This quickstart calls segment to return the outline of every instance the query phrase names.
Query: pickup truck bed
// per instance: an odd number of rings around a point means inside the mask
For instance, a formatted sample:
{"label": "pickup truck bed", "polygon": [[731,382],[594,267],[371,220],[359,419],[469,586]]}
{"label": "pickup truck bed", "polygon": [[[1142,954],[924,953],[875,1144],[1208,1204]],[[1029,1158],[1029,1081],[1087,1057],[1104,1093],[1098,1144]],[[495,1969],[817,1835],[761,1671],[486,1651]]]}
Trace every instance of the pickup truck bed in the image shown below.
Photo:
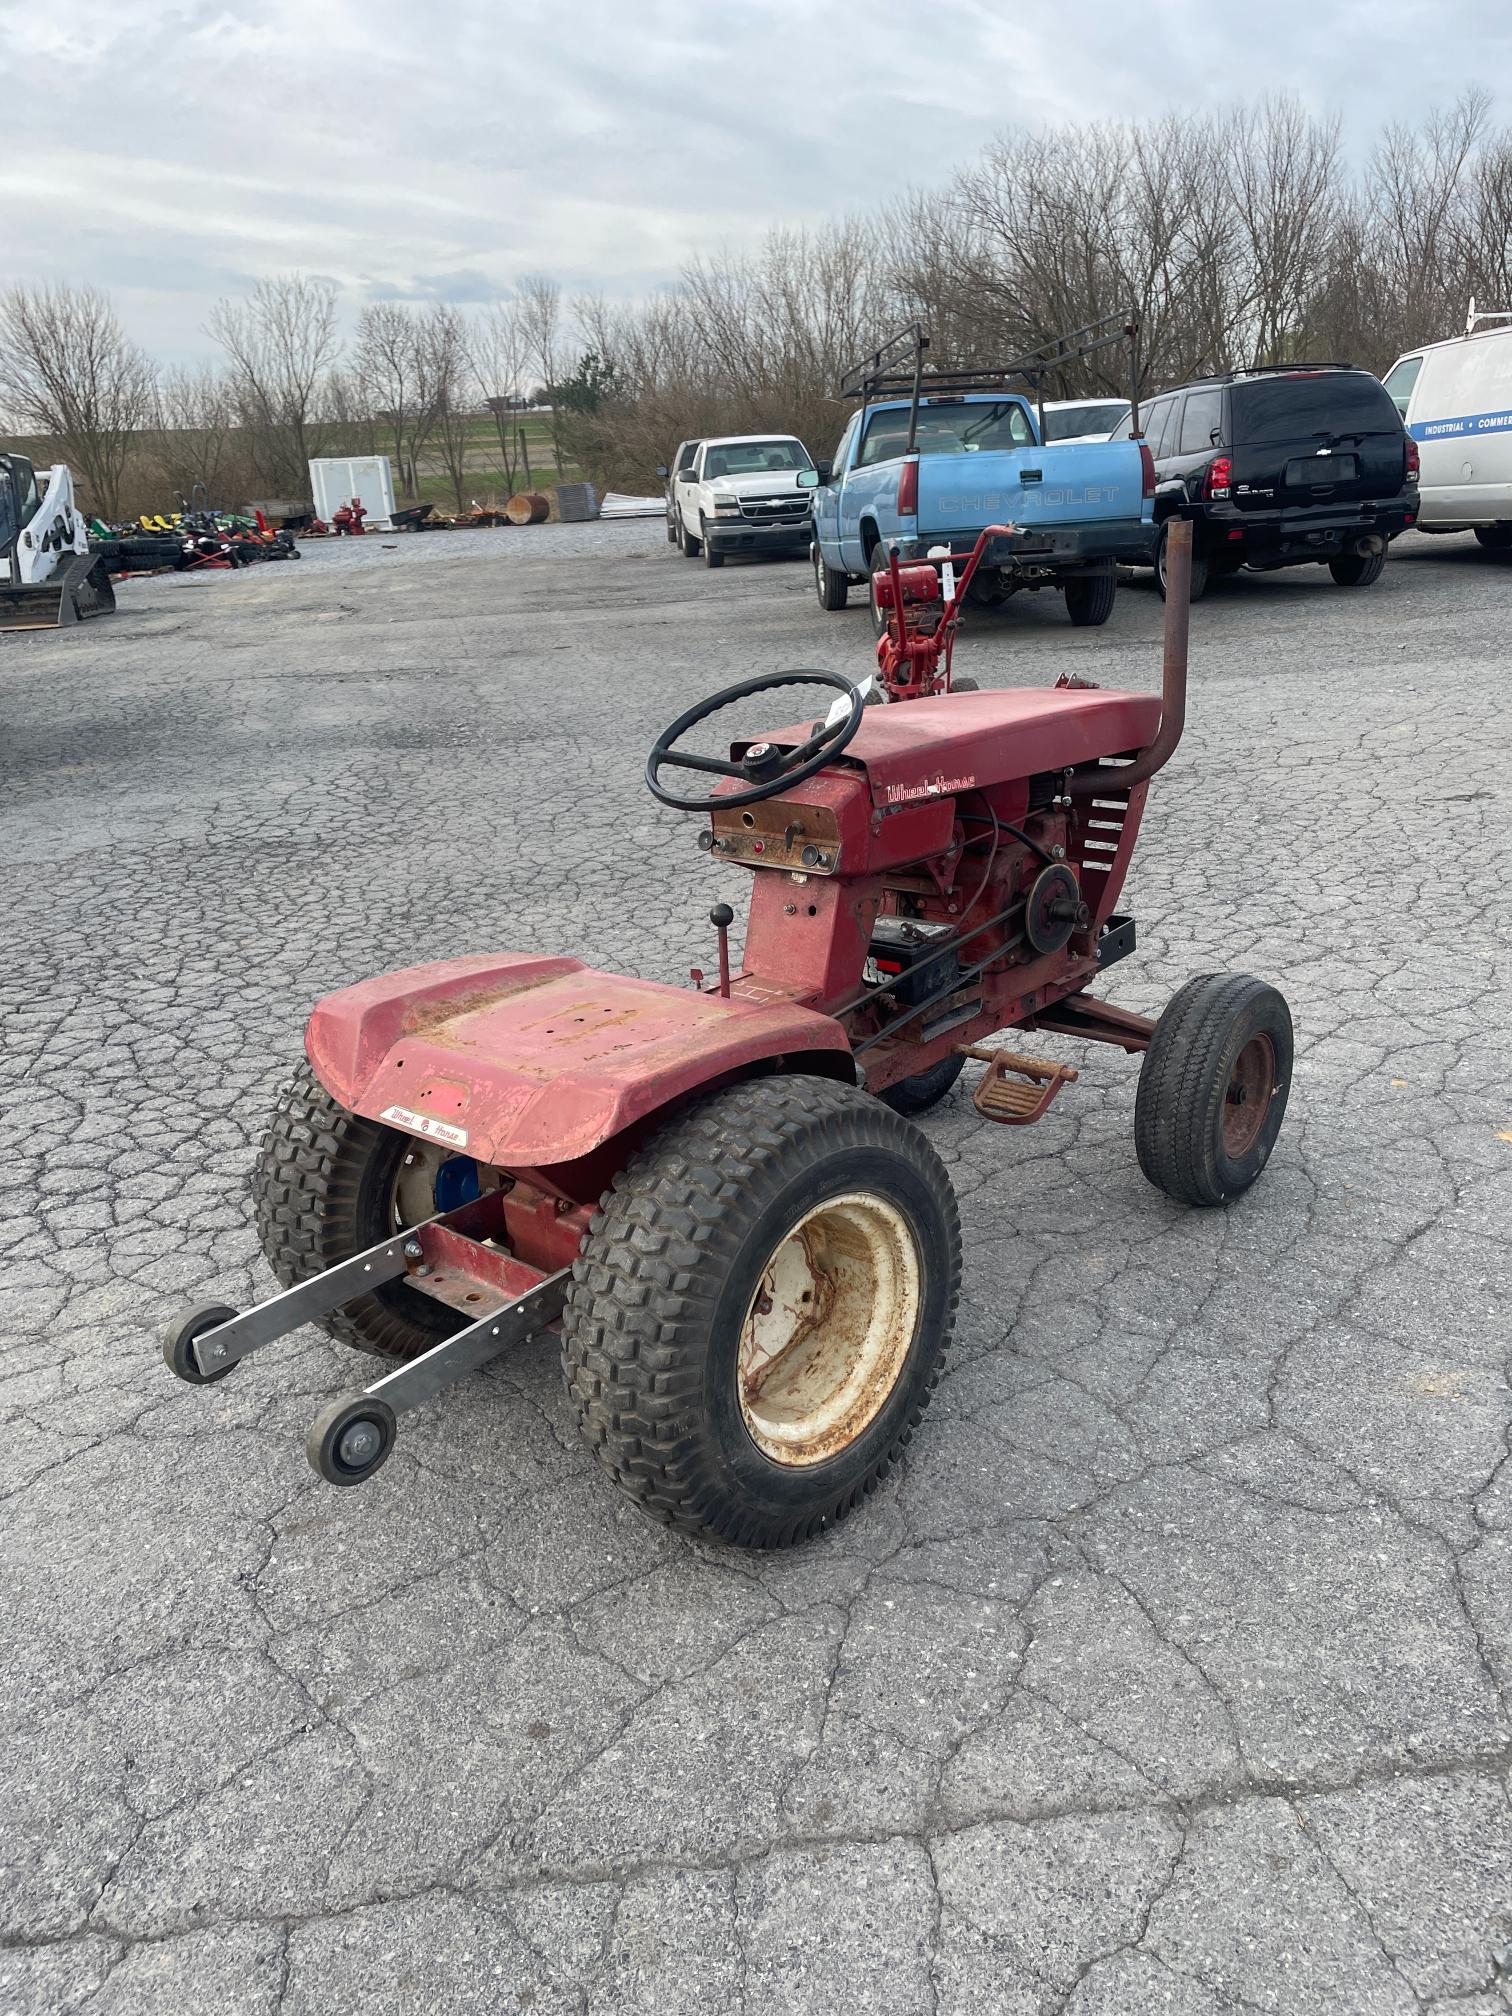
{"label": "pickup truck bed", "polygon": [[874,551],[896,544],[903,558],[924,559],[941,546],[964,555],[985,526],[1000,522],[1015,527],[1013,537],[996,542],[979,570],[980,600],[1000,600],[1019,588],[1097,583],[1095,594],[1083,587],[1067,599],[1073,621],[1103,622],[1111,610],[1116,562],[1149,562],[1154,540],[1152,467],[1140,443],[1128,440],[1042,446],[1029,402],[1017,394],[983,393],[920,401],[915,453],[906,453],[909,401],[869,405],[848,426],[832,469],[815,494],[816,561],[844,578],[869,578]]}

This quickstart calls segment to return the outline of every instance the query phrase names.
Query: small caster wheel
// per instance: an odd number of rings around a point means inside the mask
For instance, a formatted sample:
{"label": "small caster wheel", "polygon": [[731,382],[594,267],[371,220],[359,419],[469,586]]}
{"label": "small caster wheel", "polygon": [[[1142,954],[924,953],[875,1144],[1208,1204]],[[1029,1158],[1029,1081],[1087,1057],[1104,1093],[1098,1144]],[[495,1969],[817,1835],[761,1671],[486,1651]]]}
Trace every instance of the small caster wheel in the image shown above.
{"label": "small caster wheel", "polygon": [[317,1417],[308,1434],[305,1448],[312,1466],[325,1481],[338,1486],[351,1486],[365,1481],[379,1469],[393,1449],[398,1425],[393,1409],[383,1401],[364,1397],[355,1399],[344,1398],[331,1402]]}
{"label": "small caster wheel", "polygon": [[239,1312],[231,1306],[215,1303],[195,1305],[171,1323],[164,1333],[163,1354],[165,1362],[178,1378],[190,1384],[199,1385],[217,1382],[235,1369],[237,1361],[233,1360],[220,1369],[206,1373],[201,1370],[190,1348],[197,1337],[235,1318]]}

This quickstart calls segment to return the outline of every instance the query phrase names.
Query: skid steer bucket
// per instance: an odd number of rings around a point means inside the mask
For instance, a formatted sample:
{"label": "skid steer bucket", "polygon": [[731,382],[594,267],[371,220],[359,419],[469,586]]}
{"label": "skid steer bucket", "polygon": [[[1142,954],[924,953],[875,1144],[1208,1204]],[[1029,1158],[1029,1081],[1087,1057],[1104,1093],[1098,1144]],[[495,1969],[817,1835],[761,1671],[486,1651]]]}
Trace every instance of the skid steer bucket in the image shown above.
{"label": "skid steer bucket", "polygon": [[0,632],[65,627],[89,618],[114,612],[116,605],[113,586],[103,560],[89,552],[74,555],[46,581],[32,584],[0,583]]}

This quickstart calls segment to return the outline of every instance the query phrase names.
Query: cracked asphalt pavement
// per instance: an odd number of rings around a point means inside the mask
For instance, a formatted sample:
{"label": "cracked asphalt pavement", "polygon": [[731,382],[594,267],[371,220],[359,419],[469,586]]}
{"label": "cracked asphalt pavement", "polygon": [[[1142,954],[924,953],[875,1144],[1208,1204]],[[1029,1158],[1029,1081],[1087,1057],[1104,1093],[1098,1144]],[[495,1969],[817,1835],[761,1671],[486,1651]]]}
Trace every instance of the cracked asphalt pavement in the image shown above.
{"label": "cracked asphalt pavement", "polygon": [[[1512,570],[1464,538],[1403,540],[1376,588],[1346,593],[1317,569],[1221,584],[1194,613],[1188,734],[1154,787],[1127,891],[1141,947],[1109,976],[1108,997],[1151,1013],[1194,971],[1248,969],[1284,988],[1299,1032],[1292,1106],[1266,1177],[1231,1210],[1184,1212],[1144,1182],[1131,1144],[1137,1061],[1099,1049],[1033,1133],[980,1122],[963,1085],[924,1125],[949,1165],[964,1211],[966,1295],[948,1371],[903,1469],[839,1532],[773,1558],[695,1548],[641,1520],[574,1440],[551,1339],[541,1339],[406,1421],[396,1456],[367,1488],[333,1492],[306,1465],[304,1428],[355,1363],[307,1329],[202,1392],[175,1385],[157,1355],[161,1324],[183,1302],[266,1295],[247,1191],[257,1141],[318,994],[401,963],[498,948],[557,950],[672,981],[710,958],[709,905],[744,889],[641,784],[653,732],[706,690],[784,664],[868,667],[866,614],[822,615],[802,565],[689,566],[644,522],[314,547],[298,566],[123,584],[115,620],[0,641],[5,919],[0,1264],[4,1293],[2,2011],[317,2016],[330,2011],[957,2015],[1504,2012],[1512,1998],[1512,1466],[1508,1466],[1512,1128],[1509,950]],[[972,617],[959,662],[984,682],[1158,684],[1160,605],[1146,585],[1125,590],[1105,631],[1073,631],[1048,594]]]}

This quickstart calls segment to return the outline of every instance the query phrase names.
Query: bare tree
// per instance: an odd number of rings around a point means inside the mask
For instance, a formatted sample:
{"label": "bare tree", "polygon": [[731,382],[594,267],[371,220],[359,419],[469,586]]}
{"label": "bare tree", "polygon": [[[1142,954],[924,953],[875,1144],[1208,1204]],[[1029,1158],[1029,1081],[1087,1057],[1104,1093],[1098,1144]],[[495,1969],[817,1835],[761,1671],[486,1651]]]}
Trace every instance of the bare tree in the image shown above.
{"label": "bare tree", "polygon": [[517,299],[531,367],[538,375],[552,408],[549,423],[557,474],[561,473],[564,461],[560,415],[551,391],[564,373],[566,350],[559,283],[545,275],[531,275],[518,282]]}
{"label": "bare tree", "polygon": [[16,287],[0,298],[0,391],[17,430],[51,436],[70,466],[77,469],[93,510],[109,519],[119,515],[123,475],[138,432],[151,418],[155,370],[144,353],[125,335],[108,300],[94,289],[59,286],[32,288]]}
{"label": "bare tree", "polygon": [[1245,362],[1285,361],[1288,347],[1304,329],[1308,307],[1325,280],[1340,221],[1339,161],[1340,131],[1337,117],[1322,122],[1309,117],[1294,98],[1266,99],[1258,109],[1240,111],[1229,121],[1223,154],[1225,195],[1240,228],[1236,254],[1242,278],[1233,290]]}
{"label": "bare tree", "polygon": [[236,429],[236,407],[232,390],[224,375],[207,366],[196,371],[172,370],[160,380],[155,407],[156,460],[172,494],[185,503],[194,501],[197,489],[203,487],[206,503],[216,507],[228,503],[227,480],[242,482],[250,472],[243,465],[246,457]]}
{"label": "bare tree", "polygon": [[433,309],[425,327],[424,338],[427,365],[434,387],[434,429],[442,463],[451,482],[457,512],[463,512],[466,469],[477,400],[469,370],[466,327],[457,309],[441,305]]}
{"label": "bare tree", "polygon": [[415,495],[415,471],[405,458],[407,430],[412,420],[420,364],[417,355],[415,320],[410,311],[400,303],[378,302],[363,307],[356,325],[355,373],[373,418],[388,428],[401,493]]}
{"label": "bare tree", "polygon": [[[531,366],[531,348],[520,301],[498,302],[469,325],[466,338],[470,371],[493,423],[496,437],[499,471],[507,492],[517,489],[524,435],[519,418],[519,405]],[[526,481],[530,480],[528,450],[523,461]]]}
{"label": "bare tree", "polygon": [[278,489],[298,497],[308,489],[308,461],[322,452],[322,423],[327,418],[329,375],[342,350],[336,327],[336,289],[328,283],[299,274],[264,278],[245,302],[220,301],[210,315],[208,330],[225,348],[243,424],[251,428],[260,475]]}

